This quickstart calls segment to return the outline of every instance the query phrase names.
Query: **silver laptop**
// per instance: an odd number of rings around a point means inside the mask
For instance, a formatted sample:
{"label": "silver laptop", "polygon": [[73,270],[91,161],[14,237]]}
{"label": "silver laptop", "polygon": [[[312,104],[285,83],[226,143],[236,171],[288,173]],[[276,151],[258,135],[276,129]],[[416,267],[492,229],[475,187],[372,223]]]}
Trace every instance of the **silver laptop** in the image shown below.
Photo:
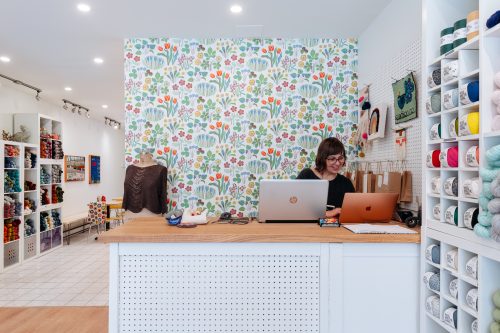
{"label": "silver laptop", "polygon": [[258,217],[259,222],[275,222],[298,221],[304,221],[317,222],[317,220],[325,215],[329,184],[327,180],[284,180],[269,179],[260,181]]}

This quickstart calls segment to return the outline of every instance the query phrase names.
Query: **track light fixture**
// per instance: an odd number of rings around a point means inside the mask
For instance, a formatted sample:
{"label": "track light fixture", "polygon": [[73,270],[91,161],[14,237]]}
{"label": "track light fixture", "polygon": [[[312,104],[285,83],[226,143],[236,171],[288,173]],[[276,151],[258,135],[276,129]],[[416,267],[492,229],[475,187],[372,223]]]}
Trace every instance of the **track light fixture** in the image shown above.
{"label": "track light fixture", "polygon": [[28,88],[36,91],[36,95],[35,98],[38,102],[41,99],[40,94],[42,91],[41,89],[25,83],[21,81],[10,77],[2,74],[0,74],[0,78],[1,77],[10,81],[16,84],[18,84],[24,86]]}
{"label": "track light fixture", "polygon": [[121,123],[117,121],[107,117],[105,117],[105,125],[111,126],[113,129],[117,130],[121,128]]}
{"label": "track light fixture", "polygon": [[83,115],[82,114],[84,110],[86,113],[86,117],[89,118],[90,118],[90,111],[89,109],[78,104],[70,101],[66,99],[62,99],[63,103],[64,103],[63,108],[64,110],[68,110],[70,106],[71,108],[71,112],[74,113],[78,112],[79,115]]}

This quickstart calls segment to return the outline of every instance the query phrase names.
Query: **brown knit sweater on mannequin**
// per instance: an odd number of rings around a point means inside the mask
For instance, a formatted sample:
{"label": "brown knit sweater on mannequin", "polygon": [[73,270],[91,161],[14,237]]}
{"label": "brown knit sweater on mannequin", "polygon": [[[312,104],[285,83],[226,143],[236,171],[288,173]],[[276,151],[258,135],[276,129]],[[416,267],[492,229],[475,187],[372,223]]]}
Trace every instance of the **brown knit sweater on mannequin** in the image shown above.
{"label": "brown knit sweater on mannequin", "polygon": [[145,167],[139,167],[135,165],[131,165],[127,167],[125,178],[124,187],[123,208],[134,213],[138,213],[145,208],[156,214],[162,214],[167,212],[167,177],[168,173],[166,167],[159,165],[153,165]]}

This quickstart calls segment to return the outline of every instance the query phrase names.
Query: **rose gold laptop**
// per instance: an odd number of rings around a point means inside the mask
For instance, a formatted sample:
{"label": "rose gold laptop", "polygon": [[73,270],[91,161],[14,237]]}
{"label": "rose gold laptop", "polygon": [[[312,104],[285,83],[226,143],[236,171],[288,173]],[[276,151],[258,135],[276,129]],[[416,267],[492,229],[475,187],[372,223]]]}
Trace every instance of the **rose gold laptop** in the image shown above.
{"label": "rose gold laptop", "polygon": [[396,206],[399,193],[346,193],[344,197],[341,213],[339,217],[340,223],[371,223],[388,222],[392,220],[393,212]]}

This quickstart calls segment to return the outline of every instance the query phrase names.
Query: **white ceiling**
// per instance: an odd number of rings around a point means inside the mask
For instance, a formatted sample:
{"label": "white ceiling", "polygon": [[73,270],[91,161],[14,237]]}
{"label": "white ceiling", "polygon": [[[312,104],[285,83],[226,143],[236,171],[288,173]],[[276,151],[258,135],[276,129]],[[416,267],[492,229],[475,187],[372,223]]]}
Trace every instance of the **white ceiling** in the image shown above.
{"label": "white ceiling", "polygon": [[[62,106],[61,98],[65,98],[89,108],[93,118],[109,117],[123,122],[123,83],[122,48],[124,38],[136,37],[254,37],[256,32],[262,32],[262,36],[290,38],[299,37],[358,37],[391,0],[234,0],[187,0],[181,1],[137,0],[0,0],[0,54],[12,58],[10,63],[0,63],[0,73],[12,77],[43,89],[42,98]],[[81,2],[89,4],[93,9],[88,13],[79,12],[75,6]],[[231,14],[228,8],[236,2],[243,7],[243,12],[237,15]],[[105,62],[101,65],[93,64],[93,57],[102,57]],[[65,85],[74,88],[71,92],[64,91]],[[110,109],[102,110],[101,104],[108,104]]]}

